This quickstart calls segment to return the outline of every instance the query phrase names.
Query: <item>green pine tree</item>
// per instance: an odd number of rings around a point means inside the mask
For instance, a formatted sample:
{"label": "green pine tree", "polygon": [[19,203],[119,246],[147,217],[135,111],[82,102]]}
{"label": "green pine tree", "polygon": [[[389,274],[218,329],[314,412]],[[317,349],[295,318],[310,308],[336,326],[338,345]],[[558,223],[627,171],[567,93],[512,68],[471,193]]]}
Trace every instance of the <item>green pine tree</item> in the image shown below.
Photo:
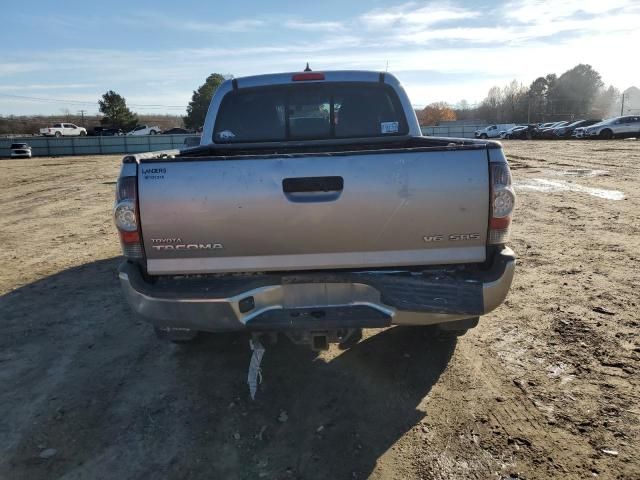
{"label": "green pine tree", "polygon": [[208,108],[212,98],[218,87],[226,80],[224,76],[217,73],[212,73],[206,80],[204,84],[200,86],[197,90],[193,92],[192,99],[187,107],[187,115],[184,120],[186,128],[198,129],[203,126]]}
{"label": "green pine tree", "polygon": [[99,102],[99,110],[104,116],[101,120],[102,124],[127,131],[133,128],[137,125],[138,121],[137,115],[130,111],[126,104],[125,98],[110,89],[104,94]]}

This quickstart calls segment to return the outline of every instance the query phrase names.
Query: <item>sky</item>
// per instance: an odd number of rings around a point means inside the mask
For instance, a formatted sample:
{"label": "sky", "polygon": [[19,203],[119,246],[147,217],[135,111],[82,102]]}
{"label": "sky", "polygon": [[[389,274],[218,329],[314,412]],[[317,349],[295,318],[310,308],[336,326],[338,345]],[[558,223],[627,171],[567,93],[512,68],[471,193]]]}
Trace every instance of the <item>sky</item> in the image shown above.
{"label": "sky", "polygon": [[57,114],[84,110],[90,115],[98,112],[97,100],[106,90],[114,90],[125,97],[132,110],[142,113],[183,114],[193,91],[213,72],[238,77],[264,73],[302,70],[308,61],[314,70],[362,69],[392,72],[401,80],[416,108],[438,100],[454,104],[465,98],[471,105],[482,100],[491,86],[503,86],[514,78],[528,86],[537,76],[563,72],[579,63],[588,63],[601,73],[604,82],[623,90],[633,85],[640,86],[640,66],[636,60],[640,43],[640,0],[590,0],[434,1],[396,2],[392,0],[252,1],[154,0],[93,2],[69,0],[57,1],[4,1],[0,43],[0,115]]}

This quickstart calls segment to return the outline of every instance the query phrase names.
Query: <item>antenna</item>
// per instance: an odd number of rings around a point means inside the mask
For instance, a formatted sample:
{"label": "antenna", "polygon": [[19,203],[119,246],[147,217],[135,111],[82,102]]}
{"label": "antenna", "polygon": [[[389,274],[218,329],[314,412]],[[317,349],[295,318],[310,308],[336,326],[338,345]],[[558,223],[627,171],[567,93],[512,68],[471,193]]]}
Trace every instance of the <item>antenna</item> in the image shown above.
{"label": "antenna", "polygon": [[387,59],[386,63],[385,72],[388,72],[389,62]]}
{"label": "antenna", "polygon": [[309,62],[306,63],[306,69],[305,67],[304,72],[310,72],[312,71],[310,67],[309,66]]}

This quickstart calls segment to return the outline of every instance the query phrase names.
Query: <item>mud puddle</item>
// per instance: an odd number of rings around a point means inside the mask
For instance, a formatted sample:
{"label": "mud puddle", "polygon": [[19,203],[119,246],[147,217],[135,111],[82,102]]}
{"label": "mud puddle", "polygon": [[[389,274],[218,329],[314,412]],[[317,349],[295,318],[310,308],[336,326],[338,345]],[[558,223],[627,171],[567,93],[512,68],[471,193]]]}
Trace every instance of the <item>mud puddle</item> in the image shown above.
{"label": "mud puddle", "polygon": [[536,191],[543,192],[560,192],[569,191],[587,194],[596,197],[615,201],[622,200],[626,197],[622,191],[588,187],[571,182],[560,180],[550,180],[542,178],[536,178],[532,179],[527,179],[514,182],[515,189]]}
{"label": "mud puddle", "polygon": [[559,171],[555,170],[550,171],[553,175],[566,176],[588,177],[605,176],[609,176],[609,171],[605,170],[595,169],[584,169],[577,168],[573,169],[568,169]]}

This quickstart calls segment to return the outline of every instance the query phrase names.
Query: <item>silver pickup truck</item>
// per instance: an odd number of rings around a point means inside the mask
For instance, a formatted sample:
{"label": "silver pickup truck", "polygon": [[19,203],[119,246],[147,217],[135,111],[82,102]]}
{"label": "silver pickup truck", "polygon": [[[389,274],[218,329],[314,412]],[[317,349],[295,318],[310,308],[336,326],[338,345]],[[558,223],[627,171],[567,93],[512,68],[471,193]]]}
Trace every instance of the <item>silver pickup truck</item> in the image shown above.
{"label": "silver pickup truck", "polygon": [[236,78],[221,85],[211,101],[199,146],[180,151],[124,156],[118,182],[114,214],[125,259],[118,273],[126,298],[135,312],[154,325],[159,336],[175,341],[191,340],[199,331],[283,332],[318,349],[357,338],[361,329],[400,325],[423,326],[459,334],[476,325],[479,317],[501,305],[510,287],[516,262],[513,251],[506,246],[515,199],[508,165],[499,143],[483,140],[423,137],[410,101],[398,80],[392,74],[363,71],[302,72]]}

